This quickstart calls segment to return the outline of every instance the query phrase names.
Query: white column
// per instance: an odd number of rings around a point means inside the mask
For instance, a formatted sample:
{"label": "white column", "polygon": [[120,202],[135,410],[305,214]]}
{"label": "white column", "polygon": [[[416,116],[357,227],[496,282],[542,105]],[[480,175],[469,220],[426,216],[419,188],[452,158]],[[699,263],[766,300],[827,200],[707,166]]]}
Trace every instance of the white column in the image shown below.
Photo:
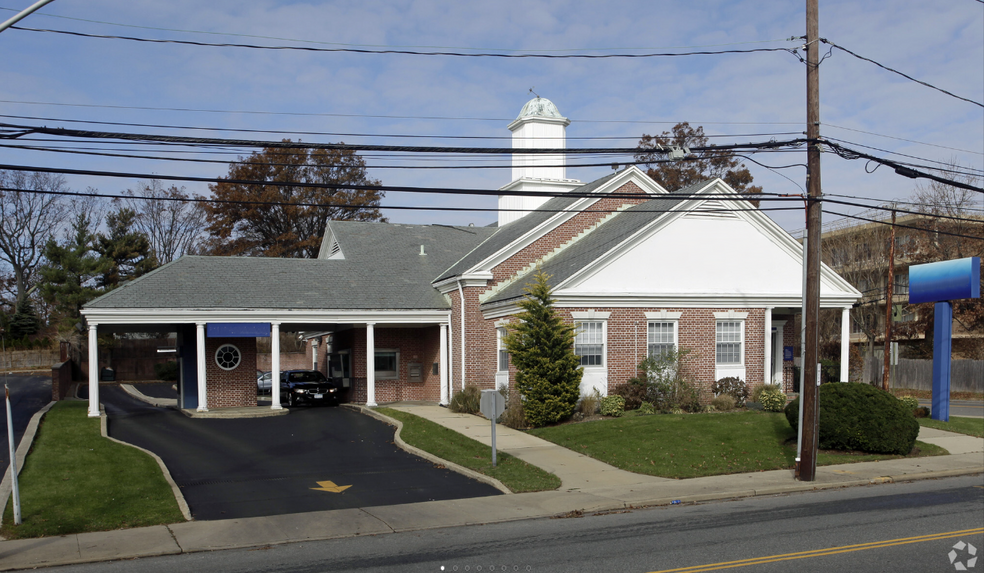
{"label": "white column", "polygon": [[449,387],[448,366],[449,362],[448,351],[448,325],[439,324],[440,334],[440,349],[439,362],[440,384],[440,405],[449,405]]}
{"label": "white column", "polygon": [[274,410],[282,409],[280,390],[280,324],[272,321],[271,326],[271,408]]}
{"label": "white column", "polygon": [[202,412],[208,411],[207,404],[206,370],[205,333],[206,323],[196,323],[196,339],[197,373],[198,404],[197,411]]}
{"label": "white column", "polygon": [[377,406],[375,399],[375,380],[374,357],[375,353],[374,332],[374,323],[366,323],[366,369],[367,391],[367,397],[366,406],[372,407]]}
{"label": "white column", "polygon": [[849,381],[849,367],[850,345],[850,307],[845,307],[842,309],[841,326],[841,358],[840,381],[845,382]]}
{"label": "white column", "polygon": [[89,371],[89,404],[88,417],[100,417],[99,402],[99,376],[98,353],[97,325],[90,323],[88,329],[88,349]]}
{"label": "white column", "polygon": [[765,310],[764,323],[764,333],[765,337],[764,346],[764,362],[765,366],[764,371],[763,383],[767,385],[773,383],[774,368],[772,352],[773,348],[772,343],[772,316],[773,308],[768,306]]}

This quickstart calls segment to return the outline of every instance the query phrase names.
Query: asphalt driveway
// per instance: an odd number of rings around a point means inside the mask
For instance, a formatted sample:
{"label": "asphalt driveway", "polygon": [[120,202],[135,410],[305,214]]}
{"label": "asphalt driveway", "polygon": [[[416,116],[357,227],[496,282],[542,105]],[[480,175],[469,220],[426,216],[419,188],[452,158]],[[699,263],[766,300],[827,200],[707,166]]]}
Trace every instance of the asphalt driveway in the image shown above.
{"label": "asphalt driveway", "polygon": [[[286,416],[244,419],[191,419],[172,409],[152,407],[129,396],[116,386],[102,387],[100,398],[107,411],[109,436],[151,450],[162,458],[184,495],[196,520],[238,518],[496,495],[499,490],[438,466],[398,449],[393,442],[395,428],[370,417],[345,408],[331,407],[295,408]],[[329,483],[348,487],[336,492]]]}
{"label": "asphalt driveway", "polygon": [[[11,374],[0,376],[0,382],[6,381],[10,394],[15,447],[19,444],[25,430],[32,417],[42,408],[52,400],[51,379],[49,375],[17,375]],[[6,408],[2,403],[4,399],[2,386],[0,389],[0,434],[2,441],[0,448],[0,478],[5,473],[9,464],[9,452],[7,431]]]}

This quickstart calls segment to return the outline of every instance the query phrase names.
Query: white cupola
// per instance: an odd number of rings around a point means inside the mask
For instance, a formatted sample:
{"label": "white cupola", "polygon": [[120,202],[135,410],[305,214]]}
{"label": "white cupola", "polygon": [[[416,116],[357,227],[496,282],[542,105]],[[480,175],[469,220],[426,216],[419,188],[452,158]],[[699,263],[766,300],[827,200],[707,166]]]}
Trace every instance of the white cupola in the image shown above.
{"label": "white cupola", "polygon": [[[507,126],[512,132],[512,146],[514,150],[529,149],[561,149],[566,147],[566,127],[571,121],[561,115],[555,104],[546,98],[536,97],[525,104],[517,118]],[[513,191],[541,191],[566,192],[581,185],[579,181],[566,178],[566,158],[564,154],[525,154],[516,152],[512,157],[512,182],[499,189]],[[520,218],[550,199],[543,196],[499,195],[499,227]]]}

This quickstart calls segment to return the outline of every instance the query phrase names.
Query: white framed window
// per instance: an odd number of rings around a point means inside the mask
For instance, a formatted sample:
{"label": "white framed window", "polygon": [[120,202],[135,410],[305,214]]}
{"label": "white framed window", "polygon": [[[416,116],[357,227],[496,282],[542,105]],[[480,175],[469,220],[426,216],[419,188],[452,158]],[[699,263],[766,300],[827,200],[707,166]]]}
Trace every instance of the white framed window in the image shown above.
{"label": "white framed window", "polygon": [[580,321],[575,323],[576,328],[574,352],[580,357],[580,365],[585,367],[596,366],[604,366],[605,346],[605,321]]}
{"label": "white framed window", "polygon": [[739,365],[743,364],[743,348],[744,320],[716,320],[716,365]]}
{"label": "white framed window", "polygon": [[399,368],[399,351],[395,349],[376,349],[374,357],[375,379],[394,379],[398,378]]}
{"label": "white framed window", "polygon": [[649,321],[647,329],[647,348],[648,356],[652,357],[676,350],[678,337],[677,332],[677,321]]}
{"label": "white framed window", "polygon": [[497,328],[497,371],[504,372],[509,370],[509,354],[504,343],[503,338],[507,333],[506,328]]}
{"label": "white framed window", "polygon": [[216,350],[215,357],[216,364],[223,370],[230,371],[238,367],[241,362],[242,356],[241,352],[235,345],[229,344],[224,344]]}

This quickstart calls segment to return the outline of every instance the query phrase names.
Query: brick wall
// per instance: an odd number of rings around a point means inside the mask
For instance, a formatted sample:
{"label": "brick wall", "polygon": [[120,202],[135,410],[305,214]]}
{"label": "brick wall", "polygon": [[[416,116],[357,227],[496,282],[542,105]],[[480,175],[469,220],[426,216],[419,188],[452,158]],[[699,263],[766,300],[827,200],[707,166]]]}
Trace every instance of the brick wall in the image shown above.
{"label": "brick wall", "polygon": [[[714,313],[730,310],[715,308],[598,308],[592,310],[610,313],[607,321],[606,360],[609,393],[616,386],[638,375],[637,365],[645,358],[648,346],[646,313],[663,310],[681,312],[678,327],[678,348],[691,350],[685,362],[685,371],[700,387],[707,398],[710,394],[710,388],[716,379],[716,319]],[[495,382],[497,344],[495,326],[497,320],[484,320],[471,329],[467,342],[469,362],[474,364],[474,370],[483,369],[467,381],[483,388],[494,388]],[[737,308],[732,310],[746,313],[743,355],[745,371],[745,381],[751,386],[761,385],[764,374],[764,309]],[[567,323],[573,324],[572,312],[590,310],[587,308],[556,308]],[[514,380],[514,367],[509,378]]]}
{"label": "brick wall", "polygon": [[[399,350],[397,379],[376,379],[375,384],[375,399],[378,404],[399,401],[426,401],[437,402],[440,398],[440,373],[433,374],[433,364],[440,361],[440,333],[438,325],[415,328],[393,328],[375,327],[374,332],[374,343],[377,350]],[[367,399],[366,386],[366,328],[355,328],[333,336],[333,352],[347,349],[351,352],[353,384],[348,396],[348,401],[364,403]],[[410,363],[419,363],[421,367],[421,382],[410,382],[409,367]]]}
{"label": "brick wall", "polygon": [[[209,409],[215,408],[257,406],[256,396],[256,342],[254,338],[206,338],[205,350],[206,360],[207,405]],[[218,348],[227,343],[238,347],[242,357],[240,364],[233,370],[224,370],[217,365],[215,355]]]}

